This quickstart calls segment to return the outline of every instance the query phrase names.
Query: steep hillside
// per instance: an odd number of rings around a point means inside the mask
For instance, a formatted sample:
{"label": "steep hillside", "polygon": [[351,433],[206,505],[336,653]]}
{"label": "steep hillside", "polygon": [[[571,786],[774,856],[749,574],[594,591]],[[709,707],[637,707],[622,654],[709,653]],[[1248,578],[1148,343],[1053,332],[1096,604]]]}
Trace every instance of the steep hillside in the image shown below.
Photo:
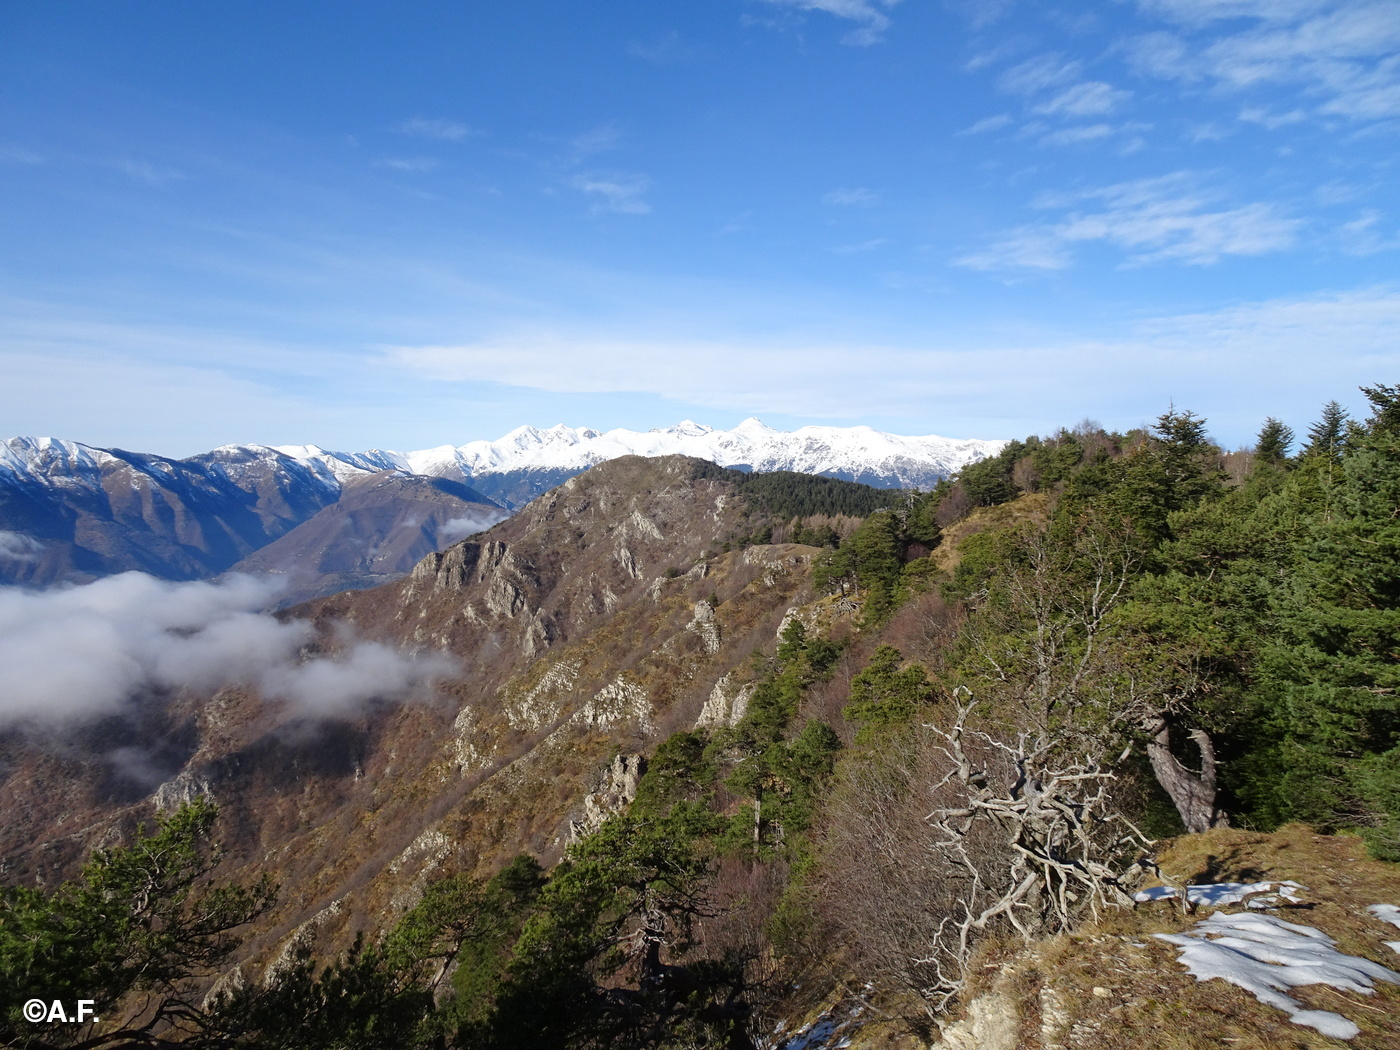
{"label": "steep hillside", "polygon": [[[224,879],[271,875],[284,887],[272,909],[254,917],[234,968],[189,978],[199,997],[216,975],[230,996],[192,1009],[212,1033],[238,1047],[299,1046],[337,1016],[333,997],[351,986],[379,1034],[362,1045],[655,1050],[947,1046],[967,1050],[1142,1045],[1396,1045],[1396,854],[1394,499],[1400,446],[1400,392],[1379,389],[1375,419],[1352,429],[1345,452],[1227,459],[1189,413],[1167,412],[1150,432],[1075,431],[1016,444],[932,492],[897,499],[835,479],[735,473],[695,459],[620,457],[573,478],[485,533],[424,557],[405,580],[307,602],[283,615],[311,631],[296,657],[315,675],[350,665],[364,640],[457,660],[430,697],[357,707],[271,704],[247,687],[167,692],[52,745],[12,727],[0,751],[7,877],[51,884],[95,844],[128,839],[139,816],[205,795],[223,806]],[[362,929],[375,947],[344,955]],[[1316,813],[1313,831],[1279,817]]]}
{"label": "steep hillside", "polygon": [[804,587],[814,549],[787,544],[718,552],[744,520],[745,507],[730,483],[698,477],[694,460],[626,457],[579,476],[482,535],[425,557],[406,579],[367,591],[344,593],[291,610],[321,627],[321,648],[332,653],[352,635],[453,654],[461,670],[430,698],[323,722],[298,717],[238,686],[213,695],[147,696],[130,716],[71,731],[57,744],[15,728],[0,740],[0,811],[8,816],[0,836],[6,879],[51,881],[94,845],[112,841],[153,810],[206,792],[220,802],[233,857],[226,870],[270,871],[287,890],[247,948],[265,963],[293,929],[314,918],[327,946],[345,943],[355,929],[379,929],[412,901],[423,876],[445,868],[490,871],[517,851],[557,858],[591,791],[617,754],[643,751],[738,690],[731,680],[757,646],[771,645],[785,612]]}
{"label": "steep hillside", "polygon": [[0,529],[7,542],[0,545],[0,582],[42,586],[58,581],[82,581],[133,569],[165,578],[190,579],[213,576],[291,529],[337,499],[339,486],[309,468],[269,449],[223,449],[186,461],[48,440],[15,438],[0,445]]}
{"label": "steep hillside", "polygon": [[420,560],[463,536],[480,532],[508,516],[508,512],[468,487],[444,478],[429,478],[389,471],[347,480],[337,501],[235,564],[228,571],[274,577],[286,582],[281,601],[287,605],[349,589],[362,589],[400,578]]}

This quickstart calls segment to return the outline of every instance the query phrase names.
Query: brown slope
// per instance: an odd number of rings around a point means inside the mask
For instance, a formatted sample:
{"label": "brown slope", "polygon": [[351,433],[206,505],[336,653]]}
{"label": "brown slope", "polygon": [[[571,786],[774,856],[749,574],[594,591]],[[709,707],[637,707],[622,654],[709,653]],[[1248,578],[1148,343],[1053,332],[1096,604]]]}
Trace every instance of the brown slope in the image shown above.
{"label": "brown slope", "polygon": [[468,487],[447,479],[405,475],[390,470],[347,482],[338,501],[235,564],[230,571],[278,577],[285,581],[284,599],[289,605],[348,589],[364,589],[399,578],[409,572],[423,557],[467,535],[482,531],[506,517],[509,513]]}
{"label": "brown slope", "polygon": [[123,743],[147,756],[163,747],[159,789],[114,779],[100,740],[71,741],[63,753],[12,738],[0,743],[4,772],[0,793],[0,847],[11,875],[56,877],[83,851],[149,817],[154,795],[168,802],[206,789],[222,804],[230,873],[269,871],[285,886],[280,904],[248,945],[253,958],[266,962],[293,929],[316,916],[327,946],[345,943],[355,929],[380,929],[410,903],[423,878],[450,868],[489,870],[520,849],[557,857],[569,818],[615,754],[648,749],[671,730],[692,723],[723,678],[743,665],[756,645],[770,646],[783,615],[803,590],[812,549],[783,544],[706,557],[738,525],[742,504],[726,481],[694,479],[694,461],[627,457],[572,479],[484,535],[424,559],[408,579],[371,590],[337,595],[292,610],[322,626],[327,649],[341,645],[345,623],[360,636],[454,653],[464,671],[428,701],[380,707],[360,718],[322,725],[295,725],[243,689],[144,704],[144,726],[124,731]]}
{"label": "brown slope", "polygon": [[53,442],[42,444],[17,438],[4,443],[32,462],[29,472],[0,472],[0,529],[22,535],[26,542],[0,551],[0,582],[44,587],[57,582],[81,582],[131,569],[169,579],[194,579],[212,576],[297,525],[336,499],[336,491],[305,466],[272,449],[229,447],[186,460]]}

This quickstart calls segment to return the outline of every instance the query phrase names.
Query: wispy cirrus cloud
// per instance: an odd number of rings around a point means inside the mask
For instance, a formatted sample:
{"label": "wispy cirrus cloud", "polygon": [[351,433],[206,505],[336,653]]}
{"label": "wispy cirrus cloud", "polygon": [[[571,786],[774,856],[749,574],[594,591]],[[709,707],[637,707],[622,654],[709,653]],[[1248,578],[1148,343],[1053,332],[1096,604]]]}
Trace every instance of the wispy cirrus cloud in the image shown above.
{"label": "wispy cirrus cloud", "polygon": [[652,211],[651,205],[644,198],[650,187],[650,181],[645,175],[624,173],[580,174],[570,180],[570,185],[593,200],[593,211],[606,211],[627,214],[646,214]]}
{"label": "wispy cirrus cloud", "polygon": [[902,0],[765,0],[769,3],[802,10],[824,12],[837,17],[861,23],[861,27],[844,36],[842,42],[857,46],[868,46],[880,41],[884,33],[891,26],[891,20],[884,11],[897,5]]}
{"label": "wispy cirrus cloud", "polygon": [[1375,209],[1366,209],[1354,220],[1343,224],[1338,231],[1342,249],[1349,254],[1365,256],[1400,249],[1400,230],[1393,221],[1387,224],[1381,212]]}
{"label": "wispy cirrus cloud", "polygon": [[880,198],[878,193],[863,187],[841,188],[834,189],[823,195],[822,200],[827,204],[842,206],[870,207],[879,203]]}
{"label": "wispy cirrus cloud", "polygon": [[1194,175],[1178,173],[1158,178],[1132,181],[1072,194],[1046,194],[1035,203],[1038,210],[1063,212],[1059,221],[1030,224],[1009,230],[984,248],[956,258],[955,265],[986,271],[1023,269],[1060,270],[1072,265],[1074,246],[1095,242],[1110,245],[1126,253],[1125,264],[1136,265],[1173,261],[1193,265],[1210,265],[1224,256],[1251,256],[1286,250],[1294,244],[1302,221],[1283,214],[1275,203],[1261,202],[1221,208],[1217,196],[1200,189]]}
{"label": "wispy cirrus cloud", "polygon": [[1001,129],[1014,122],[1009,114],[1002,113],[982,119],[956,133],[960,136],[966,136],[982,134]]}
{"label": "wispy cirrus cloud", "polygon": [[1085,125],[1075,125],[1040,134],[1040,143],[1048,145],[1070,145],[1100,140],[1115,135],[1119,129],[1115,126],[1104,122]]}
{"label": "wispy cirrus cloud", "polygon": [[1032,95],[1049,89],[1072,84],[1080,78],[1082,71],[1082,62],[1067,59],[1060,53],[1046,53],[1023,61],[1005,71],[998,80],[999,89],[1009,94]]}
{"label": "wispy cirrus cloud", "polygon": [[651,180],[646,174],[613,167],[604,167],[599,164],[599,155],[619,150],[625,145],[626,135],[617,121],[604,121],[565,140],[563,152],[557,163],[562,172],[559,183],[589,198],[593,213],[609,212],[638,215],[650,213],[653,209],[645,197],[651,187]]}
{"label": "wispy cirrus cloud", "polygon": [[649,41],[634,40],[628,44],[626,50],[628,55],[656,65],[665,65],[684,61],[691,57],[691,49],[684,44],[678,31],[670,30],[660,36]]}
{"label": "wispy cirrus cloud", "polygon": [[[1083,338],[1029,336],[972,347],[955,335],[906,346],[830,339],[676,338],[673,325],[653,338],[523,330],[461,345],[399,346],[385,350],[386,363],[417,376],[450,383],[488,381],[547,392],[642,393],[715,409],[844,419],[897,415],[926,419],[930,413],[972,433],[1009,413],[1055,421],[1082,415],[1091,405],[1112,405],[1126,426],[1160,413],[1168,396],[1205,412],[1233,413],[1241,439],[1255,431],[1265,414],[1312,413],[1327,397],[1345,397],[1359,384],[1400,367],[1393,335],[1400,323],[1400,288],[1382,288],[1241,304],[1205,313],[1164,315]],[[1318,348],[1331,354],[1327,386],[1318,388]],[[852,383],[851,361],[861,361],[861,382]],[[1049,237],[1048,250],[1063,245]]]}
{"label": "wispy cirrus cloud", "polygon": [[16,146],[0,145],[0,163],[36,166],[44,163],[43,156],[31,150]]}
{"label": "wispy cirrus cloud", "polygon": [[1129,43],[1128,52],[1137,69],[1146,75],[1192,83],[1204,83],[1224,92],[1268,91],[1274,103],[1281,88],[1297,88],[1304,106],[1293,110],[1317,117],[1341,117],[1359,122],[1400,117],[1400,21],[1393,0],[1140,0],[1141,8],[1174,24],[1172,29],[1142,34]]}
{"label": "wispy cirrus cloud", "polygon": [[417,116],[404,121],[397,125],[395,130],[402,134],[414,137],[446,141],[460,141],[481,133],[464,123],[456,120],[441,118],[428,118]]}
{"label": "wispy cirrus cloud", "polygon": [[439,166],[439,161],[435,158],[422,156],[416,157],[392,157],[382,159],[376,162],[377,166],[403,172],[424,172],[434,170]]}
{"label": "wispy cirrus cloud", "polygon": [[186,176],[183,172],[176,169],[159,166],[143,160],[124,159],[114,163],[114,167],[136,181],[152,186],[160,186],[184,180]]}
{"label": "wispy cirrus cloud", "polygon": [[965,19],[973,29],[981,29],[993,24],[1006,16],[1014,6],[1016,0],[943,0],[943,6],[948,10]]}
{"label": "wispy cirrus cloud", "polygon": [[[1002,72],[997,85],[1003,93],[1024,96],[1031,120],[1020,129],[1023,135],[1037,137],[1043,145],[1059,146],[1087,143],[1111,137],[1129,129],[1129,125],[1115,125],[1102,120],[1124,106],[1132,97],[1132,92],[1101,80],[1084,80],[1083,64],[1058,53],[1045,53],[1023,61]],[[961,133],[968,134],[1003,126],[1012,122],[1009,116],[1004,120],[990,118]],[[1065,122],[1069,126],[1055,127],[1055,122]],[[1086,120],[1093,123],[1071,123]]]}
{"label": "wispy cirrus cloud", "polygon": [[619,148],[625,137],[621,127],[616,121],[606,121],[586,130],[570,138],[568,144],[572,159],[577,160]]}
{"label": "wispy cirrus cloud", "polygon": [[1076,117],[1095,116],[1111,113],[1122,103],[1131,97],[1131,92],[1114,88],[1109,84],[1099,81],[1090,81],[1076,84],[1044,102],[1032,107],[1036,114]]}

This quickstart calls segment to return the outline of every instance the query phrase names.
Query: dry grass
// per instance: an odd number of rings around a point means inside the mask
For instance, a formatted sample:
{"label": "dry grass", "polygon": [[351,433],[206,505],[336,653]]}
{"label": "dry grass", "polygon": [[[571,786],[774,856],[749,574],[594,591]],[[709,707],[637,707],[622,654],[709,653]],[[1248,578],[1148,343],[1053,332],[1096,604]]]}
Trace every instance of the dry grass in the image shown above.
{"label": "dry grass", "polygon": [[1004,528],[1024,522],[1043,522],[1048,517],[1053,498],[1052,493],[1035,493],[1024,495],[1007,503],[992,507],[980,507],[973,510],[968,516],[943,530],[940,545],[928,556],[942,572],[951,573],[961,560],[960,544],[969,537],[988,530]]}
{"label": "dry grass", "polygon": [[[1183,931],[1208,914],[1206,909],[1191,917],[1170,903],[1156,903],[1113,915],[1095,926],[1014,953],[1005,945],[987,945],[975,965],[973,995],[992,992],[1016,1004],[1020,1025],[1020,1048],[1199,1050],[1222,1047],[1250,1050],[1335,1047],[1400,1048],[1400,986],[1380,984],[1370,997],[1320,985],[1300,987],[1289,993],[1308,1008],[1339,1012],[1361,1027],[1361,1035],[1347,1044],[1292,1023],[1284,1012],[1259,1003],[1250,993],[1219,980],[1196,982],[1177,961],[1177,949],[1150,935]],[[1273,835],[1223,829],[1175,840],[1159,859],[1171,875],[1195,882],[1294,880],[1308,887],[1303,905],[1277,911],[1284,920],[1317,928],[1336,940],[1339,950],[1397,969],[1400,957],[1383,945],[1396,931],[1367,914],[1367,904],[1400,902],[1400,868],[1366,859],[1358,838],[1320,836],[1302,826],[1290,826]]]}

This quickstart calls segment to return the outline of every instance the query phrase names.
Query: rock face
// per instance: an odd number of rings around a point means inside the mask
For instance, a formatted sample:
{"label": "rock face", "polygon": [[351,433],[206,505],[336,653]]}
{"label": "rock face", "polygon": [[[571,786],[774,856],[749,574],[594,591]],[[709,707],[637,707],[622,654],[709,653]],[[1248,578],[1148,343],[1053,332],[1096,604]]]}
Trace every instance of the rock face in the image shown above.
{"label": "rock face", "polygon": [[1019,1038],[1020,1017],[1015,1000],[1001,992],[991,992],[978,997],[969,1004],[966,1018],[951,1025],[943,1031],[941,1041],[934,1045],[952,1050],[1017,1050]]}
{"label": "rock face", "polygon": [[641,776],[645,772],[646,760],[641,754],[617,755],[608,767],[598,789],[584,796],[581,817],[570,822],[568,840],[573,842],[598,829],[608,817],[621,811],[636,798]]}
{"label": "rock face", "polygon": [[718,694],[720,721],[739,717],[750,653],[771,639],[786,610],[802,599],[813,549],[789,545],[716,553],[743,525],[744,504],[728,481],[699,477],[693,459],[626,457],[576,476],[486,532],[424,556],[406,577],[384,586],[317,599],[282,613],[314,624],[322,651],[332,655],[348,636],[453,656],[462,670],[427,701],[379,706],[341,721],[292,722],[286,710],[238,686],[214,695],[150,695],[133,704],[130,718],[75,728],[59,742],[0,732],[0,851],[7,879],[53,882],[97,844],[119,841],[156,810],[204,793],[217,799],[232,874],[266,871],[290,890],[249,940],[245,973],[260,972],[284,946],[288,932],[312,921],[327,949],[348,944],[356,930],[379,931],[413,901],[424,880],[452,869],[488,874],[522,850],[552,863],[568,838],[571,820],[596,821],[634,793],[642,755],[677,728],[694,723]]}
{"label": "rock face", "polygon": [[695,730],[709,730],[735,725],[745,714],[753,689],[751,685],[735,685],[728,674],[716,682],[695,723]]}

